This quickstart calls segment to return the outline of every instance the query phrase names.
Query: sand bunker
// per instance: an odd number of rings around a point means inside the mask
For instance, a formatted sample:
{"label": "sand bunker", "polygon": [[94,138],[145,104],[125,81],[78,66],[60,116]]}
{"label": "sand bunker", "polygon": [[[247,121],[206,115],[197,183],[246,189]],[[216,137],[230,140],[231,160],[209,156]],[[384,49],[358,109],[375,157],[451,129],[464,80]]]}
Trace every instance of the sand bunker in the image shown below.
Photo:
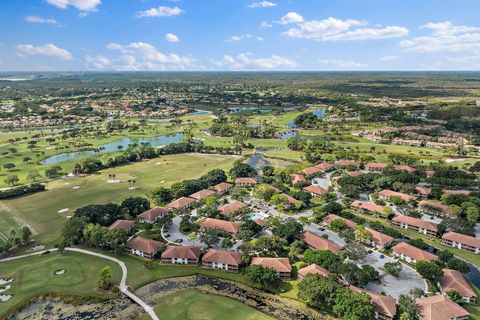
{"label": "sand bunker", "polygon": [[107,180],[106,182],[112,184],[117,184],[122,182],[121,180],[117,179],[109,179],[111,180]]}
{"label": "sand bunker", "polygon": [[155,163],[155,165],[160,165],[161,163],[162,162],[159,162]]}
{"label": "sand bunker", "polygon": [[159,182],[163,184],[164,182],[165,184],[165,180],[163,180]]}
{"label": "sand bunker", "polygon": [[12,296],[10,295],[0,295],[0,300],[1,302],[5,302],[9,300]]}
{"label": "sand bunker", "polygon": [[64,269],[59,269],[61,270],[56,270],[55,273],[55,275],[62,275],[67,271]]}
{"label": "sand bunker", "polygon": [[61,209],[56,212],[60,213],[63,213],[68,211],[70,209],[68,208],[63,208],[65,209]]}
{"label": "sand bunker", "polygon": [[7,279],[3,278],[1,279],[0,280],[0,285],[3,285],[9,283],[13,281],[13,278],[9,278]]}
{"label": "sand bunker", "polygon": [[11,285],[8,285],[3,288],[0,288],[0,293],[8,290],[11,288]]}
{"label": "sand bunker", "polygon": [[81,187],[79,186],[76,186],[72,187],[72,189],[79,189]]}
{"label": "sand bunker", "polygon": [[128,190],[134,190],[137,188],[135,187],[131,186],[133,187],[129,187]]}

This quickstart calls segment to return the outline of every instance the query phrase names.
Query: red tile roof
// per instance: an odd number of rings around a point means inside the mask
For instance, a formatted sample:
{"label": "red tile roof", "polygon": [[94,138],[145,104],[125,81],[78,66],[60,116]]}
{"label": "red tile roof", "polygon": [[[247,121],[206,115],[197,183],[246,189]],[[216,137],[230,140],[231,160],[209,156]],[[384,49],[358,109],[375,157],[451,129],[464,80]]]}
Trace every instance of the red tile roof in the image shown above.
{"label": "red tile roof", "polygon": [[304,176],[300,174],[292,174],[291,176],[290,174],[291,180],[292,185],[296,185],[300,183],[306,183],[306,180]]}
{"label": "red tile roof", "polygon": [[191,198],[186,197],[182,197],[178,199],[173,201],[167,205],[168,208],[173,209],[179,209],[187,206],[194,202],[195,200]]}
{"label": "red tile roof", "polygon": [[357,177],[363,174],[361,171],[355,170],[357,171],[348,171],[347,170],[346,175],[353,177]]}
{"label": "red tile roof", "polygon": [[139,236],[137,236],[127,242],[126,247],[132,249],[149,254],[154,254],[159,251],[158,250],[159,247],[162,243],[158,241],[153,240]]}
{"label": "red tile roof", "polygon": [[318,186],[314,185],[309,185],[311,186],[304,187],[303,190],[308,192],[313,193],[320,196],[325,196],[323,195],[327,194],[327,190],[324,189]]}
{"label": "red tile roof", "polygon": [[298,269],[298,274],[303,277],[304,277],[309,274],[318,274],[325,277],[331,274],[329,271],[321,267],[316,264],[312,264],[310,265],[299,270]]}
{"label": "red tile roof", "polygon": [[258,181],[254,178],[246,177],[240,177],[242,178],[238,178],[235,180],[235,184],[256,184],[257,182]]}
{"label": "red tile roof", "polygon": [[278,272],[287,273],[291,272],[292,269],[288,258],[278,258],[258,257],[254,257],[253,259],[252,257],[251,265],[261,265],[265,267],[273,269]]}
{"label": "red tile roof", "polygon": [[379,195],[380,195],[387,198],[394,196],[399,197],[406,202],[410,201],[411,200],[411,196],[407,194],[390,190],[386,189],[381,191],[380,190]]}
{"label": "red tile roof", "polygon": [[308,167],[300,171],[300,173],[304,174],[308,176],[313,175],[318,173],[322,173],[325,172],[321,169],[317,167],[313,166],[314,167]]}
{"label": "red tile roof", "polygon": [[428,196],[431,192],[431,188],[424,187],[418,186],[415,189],[418,193],[424,196]]}
{"label": "red tile roof", "polygon": [[129,231],[134,224],[136,222],[129,220],[116,220],[113,224],[109,226],[110,231],[111,230],[117,228],[121,228],[127,231]]}
{"label": "red tile roof", "polygon": [[371,235],[372,233],[372,238],[371,240],[377,244],[383,246],[393,242],[394,238],[385,234],[370,228],[365,228]]}
{"label": "red tile roof", "polygon": [[475,248],[480,248],[480,239],[475,237],[470,236],[454,232],[448,232],[444,234],[443,233],[442,239],[453,241],[463,244],[468,245]]}
{"label": "red tile roof", "polygon": [[389,165],[386,163],[370,162],[364,165],[366,166],[364,167],[369,168],[379,168],[383,169],[387,167]]}
{"label": "red tile roof", "polygon": [[241,255],[243,255],[239,252],[236,252],[224,250],[209,249],[206,254],[202,257],[202,261],[205,262],[215,263],[219,263],[238,266],[241,264]]}
{"label": "red tile roof", "polygon": [[299,237],[299,239],[303,241],[310,246],[318,250],[328,250],[334,253],[335,253],[341,250],[342,248],[343,247],[310,231],[304,231]]}
{"label": "red tile roof", "polygon": [[223,182],[218,184],[214,186],[213,185],[213,189],[217,192],[223,192],[233,187],[233,184],[227,183],[228,182]]}
{"label": "red tile roof", "polygon": [[210,190],[206,189],[204,189],[190,195],[189,197],[197,200],[201,200],[207,197],[215,194],[215,191]]}
{"label": "red tile roof", "polygon": [[397,215],[391,220],[398,223],[402,223],[420,228],[421,228],[435,232],[437,232],[438,231],[437,224],[431,222],[416,218],[404,215]]}
{"label": "red tile roof", "polygon": [[193,259],[191,260],[199,259],[201,251],[201,247],[197,246],[181,246],[169,245],[161,255],[161,258],[164,259],[180,258],[181,259]]}
{"label": "red tile roof", "polygon": [[222,214],[227,215],[228,215],[237,211],[248,206],[247,204],[240,201],[235,200],[225,205],[218,208],[218,209]]}
{"label": "red tile roof", "polygon": [[344,167],[351,167],[349,166],[356,167],[360,167],[360,163],[356,162],[357,161],[347,160],[339,160],[335,161],[335,164]]}
{"label": "red tile roof", "polygon": [[156,207],[139,214],[137,217],[141,219],[153,221],[154,220],[158,217],[162,215],[166,214],[169,212],[167,208],[161,207]]}
{"label": "red tile roof", "polygon": [[443,275],[440,279],[439,282],[444,292],[449,292],[447,291],[453,290],[457,292],[462,296],[469,297],[475,297],[477,296],[464,277],[459,271],[450,269],[443,269]]}
{"label": "red tile roof", "polygon": [[392,250],[397,253],[402,254],[411,258],[415,259],[416,261],[425,260],[429,260],[434,261],[438,260],[438,257],[426,251],[413,246],[407,243],[403,242],[401,242],[393,247]]}
{"label": "red tile roof", "polygon": [[333,221],[339,219],[345,221],[345,225],[347,228],[352,229],[356,227],[357,225],[358,224],[350,220],[346,219],[334,214],[329,214],[323,218],[323,222],[327,224],[329,224]]}
{"label": "red tile roof", "polygon": [[371,301],[374,307],[377,312],[388,316],[393,318],[396,314],[396,300],[390,296],[386,296],[364,289],[356,287],[351,285],[350,288],[353,292],[366,294],[371,297]]}
{"label": "red tile roof", "polygon": [[318,164],[313,167],[315,167],[323,171],[324,172],[329,170],[333,168],[333,165],[327,162],[323,162],[323,163]]}
{"label": "red tile roof", "polygon": [[416,168],[411,166],[405,165],[395,165],[394,168],[398,170],[405,170],[411,173],[416,171]]}
{"label": "red tile roof", "polygon": [[240,228],[241,224],[240,222],[234,222],[216,219],[208,218],[207,218],[200,224],[201,228],[215,229],[219,229],[232,234],[236,234]]}
{"label": "red tile roof", "polygon": [[443,194],[452,195],[469,195],[471,192],[468,190],[459,190],[443,189]]}
{"label": "red tile roof", "polygon": [[427,200],[423,200],[418,203],[418,207],[419,209],[423,208],[427,208],[430,207],[434,209],[438,210],[446,214],[452,214],[452,211],[450,207],[446,205],[444,205],[438,202]]}
{"label": "red tile roof", "polygon": [[370,212],[372,212],[383,213],[384,207],[376,204],[372,202],[367,202],[356,200],[351,204],[352,207],[366,210]]}
{"label": "red tile roof", "polygon": [[422,320],[448,320],[466,317],[470,315],[467,311],[457,304],[452,301],[447,297],[441,294],[433,296],[420,298],[416,300],[416,306],[418,314]]}

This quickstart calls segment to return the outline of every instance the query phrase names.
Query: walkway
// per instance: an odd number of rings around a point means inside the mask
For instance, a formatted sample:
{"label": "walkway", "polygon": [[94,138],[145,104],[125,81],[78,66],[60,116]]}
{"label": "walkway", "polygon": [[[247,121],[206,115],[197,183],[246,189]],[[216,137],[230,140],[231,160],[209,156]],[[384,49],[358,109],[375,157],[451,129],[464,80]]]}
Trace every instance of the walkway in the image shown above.
{"label": "walkway", "polygon": [[[109,260],[114,262],[118,264],[122,271],[122,277],[119,286],[120,291],[131,299],[145,310],[153,320],[159,320],[152,307],[143,301],[133,293],[128,290],[128,286],[126,284],[127,274],[128,270],[124,262],[116,258],[106,255],[79,248],[65,248],[66,251],[70,251],[77,252]],[[14,257],[0,259],[0,263],[10,261],[16,260],[28,257],[40,255],[48,251],[58,251],[57,247],[52,249],[46,250]]]}

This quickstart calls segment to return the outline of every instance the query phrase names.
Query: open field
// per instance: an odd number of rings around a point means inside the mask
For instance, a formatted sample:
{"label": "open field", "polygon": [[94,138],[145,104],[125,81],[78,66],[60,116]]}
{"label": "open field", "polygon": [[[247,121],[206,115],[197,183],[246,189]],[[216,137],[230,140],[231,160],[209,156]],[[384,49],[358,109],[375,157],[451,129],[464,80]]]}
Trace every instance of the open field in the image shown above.
{"label": "open field", "polygon": [[[14,218],[0,221],[0,232],[9,233],[13,225],[28,224],[39,241],[48,245],[55,244],[59,239],[61,229],[67,217],[71,215],[76,208],[91,204],[103,204],[113,202],[119,202],[128,197],[144,195],[152,189],[161,186],[168,186],[179,181],[196,178],[209,171],[216,168],[227,169],[232,166],[236,158],[232,156],[228,156],[201,154],[182,154],[178,155],[171,155],[118,167],[104,170],[96,174],[78,178],[55,180],[47,184],[47,191],[28,196],[1,202],[0,214]],[[116,184],[106,183],[109,174],[114,174],[123,182]],[[129,189],[128,180],[136,180],[134,191]],[[68,211],[60,213],[58,211],[67,208]]]}
{"label": "open field", "polygon": [[[236,320],[266,320],[272,318],[242,303],[230,298],[203,293],[197,290],[190,290],[172,294],[161,298],[154,307],[155,312],[164,320],[221,320],[225,319]],[[147,319],[146,317],[141,319]]]}
{"label": "open field", "polygon": [[[12,299],[5,302],[0,302],[0,316],[11,310],[22,306],[35,297],[48,294],[69,295],[83,297],[87,297],[112,298],[111,294],[102,294],[96,290],[96,277],[100,269],[105,266],[110,266],[112,270],[113,279],[116,284],[120,281],[121,271],[117,264],[111,261],[74,252],[66,252],[62,255],[56,252],[45,255],[30,257],[18,260],[0,263],[0,278],[15,278],[10,284],[11,288],[2,294],[12,294]],[[54,273],[59,270],[66,270],[65,274],[59,275]]]}

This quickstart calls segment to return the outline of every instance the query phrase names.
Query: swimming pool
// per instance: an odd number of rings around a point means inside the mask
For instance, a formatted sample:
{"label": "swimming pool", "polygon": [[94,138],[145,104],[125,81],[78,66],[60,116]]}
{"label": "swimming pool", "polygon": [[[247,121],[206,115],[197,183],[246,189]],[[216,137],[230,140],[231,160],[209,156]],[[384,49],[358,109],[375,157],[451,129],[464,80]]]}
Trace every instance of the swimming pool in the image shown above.
{"label": "swimming pool", "polygon": [[265,215],[261,213],[251,213],[250,215],[250,219],[252,220],[261,219],[265,218]]}

